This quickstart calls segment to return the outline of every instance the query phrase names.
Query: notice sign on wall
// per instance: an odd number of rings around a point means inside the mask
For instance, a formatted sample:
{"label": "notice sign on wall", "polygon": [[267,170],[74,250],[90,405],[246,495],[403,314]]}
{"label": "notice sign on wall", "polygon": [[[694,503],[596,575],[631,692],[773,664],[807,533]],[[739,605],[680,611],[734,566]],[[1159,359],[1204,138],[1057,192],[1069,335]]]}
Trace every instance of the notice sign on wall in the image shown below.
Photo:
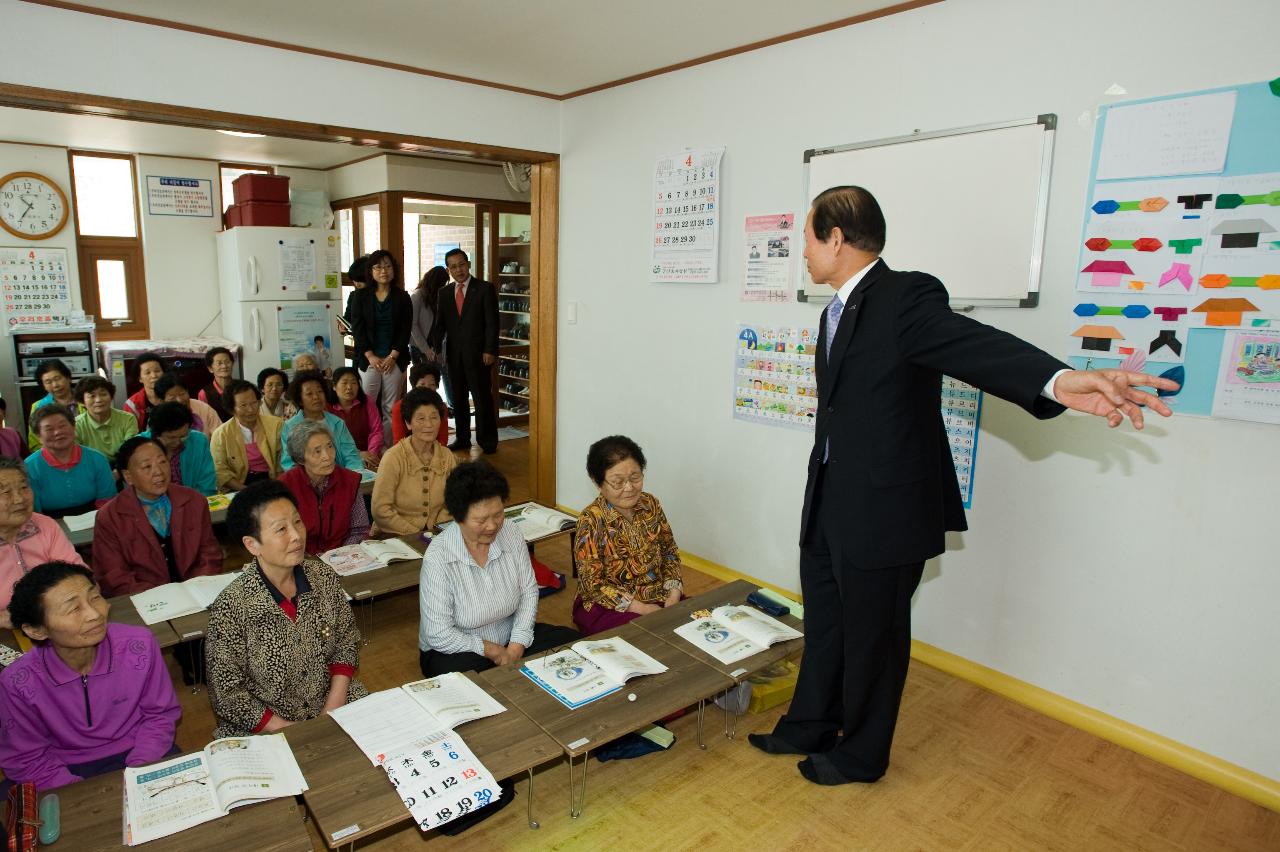
{"label": "notice sign on wall", "polygon": [[211,180],[174,177],[147,176],[147,190],[148,214],[155,215],[201,217],[212,217],[214,213],[214,206]]}

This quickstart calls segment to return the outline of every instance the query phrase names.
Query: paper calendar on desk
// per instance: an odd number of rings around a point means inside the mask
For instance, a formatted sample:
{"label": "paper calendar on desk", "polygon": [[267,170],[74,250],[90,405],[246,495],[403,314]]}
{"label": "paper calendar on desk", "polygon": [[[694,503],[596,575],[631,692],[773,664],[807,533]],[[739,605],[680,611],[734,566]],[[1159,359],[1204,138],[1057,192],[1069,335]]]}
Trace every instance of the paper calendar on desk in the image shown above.
{"label": "paper calendar on desk", "polygon": [[969,509],[972,505],[974,462],[976,458],[982,391],[959,380],[944,376],[942,384],[942,414],[964,508]]}

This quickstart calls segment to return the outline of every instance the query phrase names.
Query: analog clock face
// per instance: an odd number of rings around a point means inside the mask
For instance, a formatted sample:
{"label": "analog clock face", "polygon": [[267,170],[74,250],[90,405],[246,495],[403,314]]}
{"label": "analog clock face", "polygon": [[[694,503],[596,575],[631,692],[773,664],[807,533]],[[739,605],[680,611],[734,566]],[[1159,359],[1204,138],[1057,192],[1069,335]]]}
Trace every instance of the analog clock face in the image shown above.
{"label": "analog clock face", "polygon": [[66,197],[51,179],[31,173],[15,173],[0,179],[0,225],[13,234],[28,239],[44,239],[57,233],[66,223],[68,215]]}

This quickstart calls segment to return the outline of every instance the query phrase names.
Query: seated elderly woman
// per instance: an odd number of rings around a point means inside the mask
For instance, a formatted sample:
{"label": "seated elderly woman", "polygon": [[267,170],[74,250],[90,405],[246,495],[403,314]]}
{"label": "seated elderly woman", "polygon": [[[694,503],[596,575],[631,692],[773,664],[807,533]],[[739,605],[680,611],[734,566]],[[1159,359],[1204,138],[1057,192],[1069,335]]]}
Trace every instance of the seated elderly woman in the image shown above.
{"label": "seated elderly woman", "polygon": [[0,768],[9,782],[33,782],[42,791],[130,766],[142,766],[176,753],[175,730],[182,712],[156,639],[148,628],[107,622],[109,606],[83,564],[56,561],[37,565],[14,586],[11,615],[36,646],[0,673],[0,724],[6,735],[0,738]]}
{"label": "seated elderly woman", "polygon": [[269,367],[260,371],[257,377],[257,386],[261,395],[261,408],[262,412],[279,418],[283,421],[294,415],[296,411],[291,401],[287,398],[286,393],[289,383],[287,374],[280,369]]}
{"label": "seated elderly woman", "polygon": [[107,457],[97,450],[80,445],[75,438],[74,417],[69,409],[57,404],[50,404],[37,409],[31,416],[32,427],[42,442],[43,448],[31,454],[26,460],[30,483],[35,495],[35,510],[55,518],[89,511],[116,495],[115,481]]}
{"label": "seated elderly woman", "polygon": [[[287,447],[290,433],[297,424],[305,420],[325,423],[331,433],[337,455],[337,462],[340,466],[359,472],[364,469],[364,462],[347,427],[339,417],[328,410],[330,400],[328,382],[321,373],[313,370],[299,373],[289,387],[289,393],[298,413],[286,420],[282,429],[282,440]],[[282,468],[287,471],[294,466],[294,460],[286,453],[282,460]]]}
{"label": "seated elderly woman", "polygon": [[306,529],[291,491],[280,481],[261,481],[240,492],[228,509],[227,526],[229,534],[243,545],[254,558],[212,604],[206,636],[206,654],[210,702],[217,721],[215,738],[276,731],[297,722],[313,718],[367,695],[369,690],[355,677],[360,639],[352,610],[336,574],[322,562],[306,557]]}
{"label": "seated elderly woman", "polygon": [[61,359],[50,359],[41,362],[37,367],[35,374],[35,380],[47,393],[32,403],[28,415],[28,445],[31,452],[41,449],[41,441],[35,427],[34,414],[39,408],[52,404],[57,404],[71,411],[73,418],[81,412],[80,401],[74,394],[71,371]]}
{"label": "seated elderly woman", "polygon": [[164,446],[154,438],[133,437],[120,448],[117,465],[127,487],[98,511],[92,547],[94,576],[104,594],[110,597],[141,592],[169,582],[180,582],[195,576],[216,574],[222,571],[223,553],[214,535],[207,500],[200,493],[171,481],[171,467]]}
{"label": "seated elderly woman", "polygon": [[156,438],[165,449],[171,466],[172,481],[196,490],[206,497],[211,496],[217,492],[216,474],[208,437],[192,428],[191,410],[177,401],[162,403],[151,410],[149,417],[150,429],[140,433],[141,437]]}
{"label": "seated elderly woman", "polygon": [[457,465],[456,456],[437,441],[439,425],[446,409],[442,399],[433,391],[415,388],[403,398],[400,414],[410,434],[383,454],[371,501],[373,517],[379,531],[399,535],[420,532],[450,518],[445,505],[445,482]]}
{"label": "seated elderly woman", "polygon": [[679,550],[665,515],[657,499],[642,490],[645,459],[640,447],[626,436],[610,436],[594,443],[588,451],[587,472],[599,490],[599,496],[581,512],[574,537],[575,559],[578,570],[578,594],[573,607],[573,621],[584,634],[589,635],[621,625],[639,616],[680,601],[683,588]]}
{"label": "seated elderly woman", "polygon": [[192,399],[188,390],[178,377],[171,372],[159,378],[154,387],[155,393],[165,402],[179,402],[192,412],[193,428],[210,438],[223,421],[219,415],[212,407],[198,399]]}
{"label": "seated elderly woman", "polygon": [[75,389],[76,398],[83,404],[83,411],[76,417],[75,424],[76,439],[81,445],[101,451],[110,462],[114,463],[118,448],[127,440],[137,435],[139,430],[136,419],[130,413],[111,407],[116,390],[115,384],[100,376],[94,375],[85,378],[78,382]]}
{"label": "seated elderly woman", "polygon": [[260,392],[254,385],[244,380],[233,379],[228,381],[224,396],[224,406],[232,416],[215,431],[211,441],[211,446],[218,486],[225,491],[238,491],[254,481],[278,477],[281,472],[282,443],[281,439],[283,420],[261,412]]}
{"label": "seated elderly woman", "polygon": [[453,671],[480,671],[576,640],[580,635],[571,628],[535,622],[539,594],[527,546],[520,530],[504,523],[505,501],[509,494],[507,479],[483,460],[459,465],[447,478],[445,504],[457,521],[433,540],[424,558],[420,576],[420,669],[426,678]]}
{"label": "seated elderly woman", "polygon": [[372,469],[376,469],[384,448],[384,441],[382,417],[379,407],[367,397],[361,385],[359,372],[353,367],[341,367],[333,373],[332,383],[335,401],[329,406],[329,410],[343,420],[349,430],[365,464]]}
{"label": "seated elderly woman", "polygon": [[27,443],[16,431],[6,425],[7,409],[7,402],[0,396],[0,457],[5,457],[17,459],[24,459],[29,453]]}
{"label": "seated elderly woman", "polygon": [[7,610],[15,583],[37,565],[51,561],[64,561],[83,565],[83,561],[56,521],[44,515],[33,512],[34,498],[26,468],[21,460],[0,456],[0,627],[9,628],[13,626]]}
{"label": "seated elderly woman", "polygon": [[139,430],[144,430],[148,427],[150,411],[165,400],[155,394],[155,385],[168,370],[167,362],[159,354],[152,352],[143,352],[134,359],[134,371],[136,380],[140,383],[141,387],[125,401],[124,410],[136,417]]}
{"label": "seated elderly woman", "polygon": [[307,530],[308,553],[320,554],[343,545],[359,543],[368,536],[371,524],[364,499],[360,492],[361,476],[355,472],[336,465],[336,453],[332,435],[324,422],[303,420],[290,433],[286,450],[295,465],[278,478],[292,493]]}

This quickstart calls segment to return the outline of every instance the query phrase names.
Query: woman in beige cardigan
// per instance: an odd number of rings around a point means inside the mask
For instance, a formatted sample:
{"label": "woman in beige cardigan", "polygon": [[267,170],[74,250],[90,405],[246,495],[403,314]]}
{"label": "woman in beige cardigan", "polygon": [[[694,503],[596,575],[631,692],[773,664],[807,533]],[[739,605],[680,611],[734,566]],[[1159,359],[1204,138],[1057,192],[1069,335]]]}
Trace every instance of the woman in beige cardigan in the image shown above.
{"label": "woman in beige cardigan", "polygon": [[372,514],[378,532],[403,535],[428,529],[451,517],[444,507],[445,482],[457,463],[453,454],[436,440],[440,422],[447,410],[443,401],[436,392],[423,388],[415,388],[404,397],[400,407],[400,413],[409,435],[383,454],[372,494]]}
{"label": "woman in beige cardigan", "polygon": [[[282,446],[281,435],[283,420],[261,412],[259,390],[252,384],[243,380],[232,380],[224,391],[224,406],[234,416],[215,430],[210,442],[215,468],[218,488],[224,491],[240,491],[249,483],[262,479],[275,479],[280,475]],[[246,435],[253,435],[253,441],[246,442]]]}

